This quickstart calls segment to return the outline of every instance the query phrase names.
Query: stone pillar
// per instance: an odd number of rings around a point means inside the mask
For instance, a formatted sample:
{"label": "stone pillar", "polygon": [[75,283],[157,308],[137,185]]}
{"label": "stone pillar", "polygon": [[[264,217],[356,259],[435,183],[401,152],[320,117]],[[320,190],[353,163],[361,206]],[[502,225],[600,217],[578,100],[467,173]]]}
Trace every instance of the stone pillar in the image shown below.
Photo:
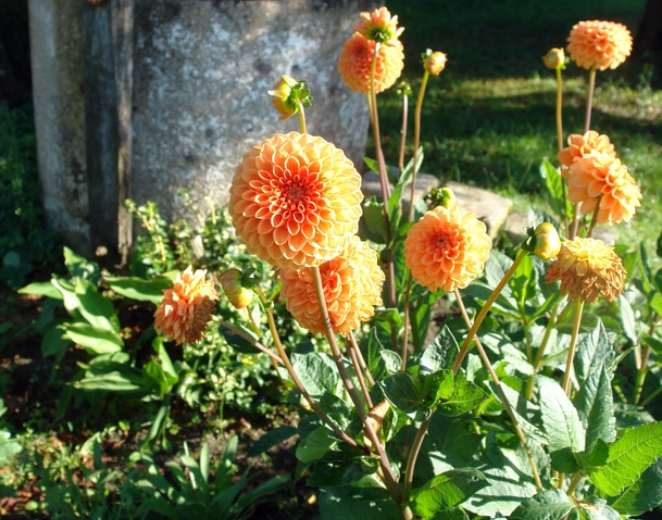
{"label": "stone pillar", "polygon": [[[343,85],[337,72],[337,57],[344,42],[352,33],[360,13],[382,5],[375,0],[107,0],[93,3],[86,0],[30,0],[33,50],[34,86],[40,161],[48,218],[71,242],[73,229],[86,238],[84,253],[101,244],[120,251],[131,240],[122,211],[122,198],[130,194],[139,204],[151,199],[158,202],[164,216],[170,219],[184,215],[178,188],[186,188],[202,210],[203,197],[209,194],[217,205],[227,201],[230,179],[248,148],[273,134],[297,129],[297,118],[280,122],[268,94],[283,73],[307,81],[315,101],[307,112],[308,132],[320,135],[342,149],[361,168],[369,121],[364,95],[353,93]],[[72,206],[72,184],[89,190],[89,210]],[[74,141],[62,133],[63,123],[75,117],[77,137]],[[64,163],[69,155],[79,158],[77,184]],[[50,124],[54,134],[50,141],[40,135],[52,131],[42,127]],[[50,33],[62,35],[64,42],[44,38]],[[69,142],[69,150],[52,144]],[[84,67],[85,100],[81,99]],[[72,73],[75,60],[77,75]]]}
{"label": "stone pillar", "polygon": [[69,245],[84,254],[91,255],[90,232],[88,218],[88,198],[85,155],[83,75],[83,52],[81,26],[81,3],[76,0],[29,0],[29,12],[33,93],[40,178],[45,213],[48,224],[65,237]]}

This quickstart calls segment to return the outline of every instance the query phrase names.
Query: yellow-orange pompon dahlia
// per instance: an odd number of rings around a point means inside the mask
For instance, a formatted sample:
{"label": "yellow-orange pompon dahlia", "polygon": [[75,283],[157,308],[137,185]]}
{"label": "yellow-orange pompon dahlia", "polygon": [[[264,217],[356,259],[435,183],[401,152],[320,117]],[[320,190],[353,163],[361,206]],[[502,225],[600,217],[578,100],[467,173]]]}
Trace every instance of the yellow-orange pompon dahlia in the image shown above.
{"label": "yellow-orange pompon dahlia", "polygon": [[213,282],[206,280],[206,270],[197,270],[193,272],[190,265],[186,270],[178,275],[172,289],[165,289],[163,299],[161,304],[154,314],[155,319],[154,328],[159,331],[169,340],[173,340],[178,344],[186,343],[190,344],[200,340],[215,308],[215,302],[218,298],[218,294],[214,287]]}
{"label": "yellow-orange pompon dahlia", "polygon": [[[351,89],[365,94],[370,92],[370,78],[373,55],[376,41],[367,39],[358,32],[352,35],[345,43],[340,54],[338,64],[338,70],[344,83]],[[391,87],[399,77],[404,66],[404,55],[400,41],[394,40],[392,45],[380,45],[376,60],[374,77],[375,87],[375,92],[379,93]]]}
{"label": "yellow-orange pompon dahlia", "polygon": [[568,138],[568,147],[562,149],[558,155],[558,159],[561,165],[562,175],[567,178],[569,172],[569,168],[576,159],[588,155],[594,150],[616,157],[614,146],[607,135],[600,135],[597,131],[590,130],[585,134],[571,134]]}
{"label": "yellow-orange pompon dahlia", "polygon": [[640,190],[635,181],[621,161],[610,154],[593,150],[590,154],[576,159],[570,167],[570,172],[568,182],[568,199],[574,203],[582,202],[581,211],[584,215],[592,214],[599,202],[597,222],[601,224],[607,223],[612,224],[624,221],[629,221],[639,206],[642,195]]}
{"label": "yellow-orange pompon dahlia", "polygon": [[367,39],[391,45],[397,40],[405,28],[397,28],[398,16],[392,16],[386,7],[382,7],[371,12],[363,12],[360,14],[362,23],[353,25],[355,30]]}
{"label": "yellow-orange pompon dahlia", "polygon": [[578,23],[572,28],[568,40],[569,44],[567,48],[571,59],[579,66],[588,70],[595,66],[598,70],[614,69],[626,60],[632,49],[633,40],[629,30],[622,24],[613,22],[593,20],[595,21],[583,21]]}
{"label": "yellow-orange pompon dahlia", "polygon": [[[382,304],[381,297],[382,286],[385,276],[379,265],[376,252],[354,235],[345,249],[339,256],[322,264],[320,268],[325,300],[334,332],[343,334],[359,328],[361,322],[369,320],[374,314],[374,306]],[[286,307],[302,326],[314,333],[323,332],[324,327],[314,288],[311,269],[283,269],[280,273],[283,284],[281,294],[286,299]]]}
{"label": "yellow-orange pompon dahlia", "polygon": [[482,272],[491,248],[491,241],[486,232],[486,225],[476,218],[475,213],[466,211],[454,205],[449,207],[439,206],[427,212],[409,231],[406,239],[404,252],[406,264],[411,270],[412,276],[422,285],[434,292],[441,288],[447,291],[452,291],[456,288],[464,288]]}
{"label": "yellow-orange pompon dahlia", "polygon": [[249,252],[279,268],[297,268],[317,266],[338,255],[357,231],[362,209],[361,177],[343,151],[320,137],[293,132],[286,134],[278,134],[253,147],[244,157],[242,164],[238,166],[231,187],[229,210],[237,235],[243,239]]}
{"label": "yellow-orange pompon dahlia", "polygon": [[590,303],[595,303],[601,293],[607,300],[612,301],[623,292],[623,287],[626,276],[626,272],[619,257],[615,253],[612,247],[606,246],[602,241],[591,238],[578,238],[574,240],[564,242],[556,260],[549,265],[546,281],[550,283],[561,279],[561,294],[568,294],[569,299],[577,299]]}

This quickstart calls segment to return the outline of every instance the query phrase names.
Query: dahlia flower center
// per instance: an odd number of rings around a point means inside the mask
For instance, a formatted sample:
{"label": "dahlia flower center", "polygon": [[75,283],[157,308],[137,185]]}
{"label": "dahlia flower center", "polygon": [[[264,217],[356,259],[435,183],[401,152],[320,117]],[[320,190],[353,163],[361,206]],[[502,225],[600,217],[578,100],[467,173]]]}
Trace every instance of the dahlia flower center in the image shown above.
{"label": "dahlia flower center", "polygon": [[430,244],[435,256],[449,258],[456,258],[461,253],[462,237],[458,229],[447,229],[436,234],[432,239]]}

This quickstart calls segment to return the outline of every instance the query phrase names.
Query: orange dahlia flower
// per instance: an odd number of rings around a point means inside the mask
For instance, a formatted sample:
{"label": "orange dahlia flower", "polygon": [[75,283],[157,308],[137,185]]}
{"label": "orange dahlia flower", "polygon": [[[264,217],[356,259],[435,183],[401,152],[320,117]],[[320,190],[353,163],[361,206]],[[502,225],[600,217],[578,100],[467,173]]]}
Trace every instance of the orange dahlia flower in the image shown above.
{"label": "orange dahlia flower", "polygon": [[568,199],[574,203],[582,203],[581,210],[584,215],[592,214],[599,203],[597,222],[601,224],[605,223],[614,224],[624,220],[629,221],[635,212],[636,208],[640,206],[641,192],[635,181],[621,161],[610,154],[594,150],[588,155],[576,159],[570,167],[570,171],[568,183]]}
{"label": "orange dahlia flower", "polygon": [[206,280],[206,270],[197,270],[193,272],[190,266],[183,272],[178,274],[172,289],[165,289],[163,299],[161,304],[154,314],[155,319],[154,328],[159,331],[169,340],[174,340],[177,344],[198,342],[201,338],[215,308],[215,301],[219,298],[212,281]]}
{"label": "orange dahlia flower", "polygon": [[601,293],[607,300],[612,301],[623,292],[623,287],[626,276],[626,272],[619,257],[614,252],[612,247],[606,246],[602,241],[591,238],[578,238],[574,240],[564,242],[556,260],[550,264],[546,278],[548,283],[561,279],[561,294],[568,294],[570,299],[577,299],[591,303],[595,303]]}
{"label": "orange dahlia flower", "polygon": [[354,25],[354,29],[364,37],[369,40],[373,40],[382,43],[393,45],[405,28],[397,28],[398,16],[392,16],[386,7],[382,7],[374,10],[372,13],[366,12],[360,14],[362,23]]}
{"label": "orange dahlia flower", "polygon": [[491,242],[486,232],[486,225],[477,219],[475,213],[466,211],[457,206],[438,206],[425,214],[409,231],[406,239],[404,252],[406,265],[411,269],[412,276],[422,285],[434,292],[441,288],[447,291],[465,287],[480,274],[489,255]]}
{"label": "orange dahlia flower", "polygon": [[242,164],[238,166],[231,187],[229,210],[236,231],[246,244],[248,251],[279,268],[297,268],[317,266],[339,254],[357,231],[362,209],[361,177],[342,151],[320,137],[292,132],[287,134],[279,134],[253,147],[244,157]]}
{"label": "orange dahlia flower", "polygon": [[[385,276],[379,265],[376,252],[355,235],[341,254],[335,258],[322,264],[320,268],[325,299],[334,333],[347,333],[358,328],[361,322],[369,320],[374,314],[374,306],[381,305],[381,290]],[[324,332],[324,325],[316,296],[310,269],[284,269],[280,272],[283,285],[281,295],[286,299],[286,307],[302,326],[314,333]]]}
{"label": "orange dahlia flower", "polygon": [[[370,78],[373,55],[376,41],[367,39],[358,32],[352,35],[345,43],[339,57],[338,70],[344,82],[350,89],[364,93],[370,93]],[[396,81],[400,75],[404,66],[404,54],[400,41],[394,40],[391,45],[380,45],[376,60],[374,77],[375,87],[375,92],[379,93],[391,87]]]}
{"label": "orange dahlia flower", "polygon": [[595,21],[583,21],[578,23],[572,28],[568,40],[569,44],[567,48],[571,59],[580,67],[588,69],[595,67],[600,70],[614,69],[626,60],[632,49],[633,40],[629,30],[622,24],[613,22],[593,20]]}
{"label": "orange dahlia flower", "polygon": [[569,172],[569,168],[576,159],[588,155],[594,150],[616,157],[614,146],[607,135],[599,135],[596,131],[590,130],[585,135],[577,134],[571,134],[568,138],[568,147],[562,149],[558,155],[558,159],[561,165],[562,176],[567,178]]}

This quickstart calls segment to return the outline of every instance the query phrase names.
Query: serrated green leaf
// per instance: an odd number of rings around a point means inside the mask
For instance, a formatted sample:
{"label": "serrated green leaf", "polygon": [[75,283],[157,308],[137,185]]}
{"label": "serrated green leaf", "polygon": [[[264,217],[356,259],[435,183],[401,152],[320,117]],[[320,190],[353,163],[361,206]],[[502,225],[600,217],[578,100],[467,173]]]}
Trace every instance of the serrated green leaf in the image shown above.
{"label": "serrated green leaf", "polygon": [[636,322],[633,309],[625,296],[619,294],[619,316],[623,331],[632,344],[637,344],[638,340],[637,339]]}
{"label": "serrated green leaf", "polygon": [[624,489],[622,493],[617,497],[613,497],[608,500],[609,505],[621,514],[635,517],[641,515],[662,503],[662,458],[659,458],[655,463],[642,473],[641,477],[637,479]]}
{"label": "serrated green leaf", "polygon": [[320,520],[401,520],[397,507],[384,490],[368,489],[363,488],[359,489],[349,486],[341,486],[327,489],[323,488],[320,493]]}
{"label": "serrated green leaf", "polygon": [[435,372],[451,367],[452,364],[459,351],[459,345],[449,328],[445,325],[430,344],[424,349],[419,362],[421,374],[427,374]]}
{"label": "serrated green leaf", "polygon": [[471,381],[461,380],[455,382],[452,396],[446,401],[439,404],[437,409],[439,413],[448,417],[455,417],[469,412],[479,405],[481,402],[487,398],[487,394],[480,388]]}
{"label": "serrated green leaf", "polygon": [[608,444],[616,439],[615,420],[613,410],[613,399],[611,385],[611,379],[603,366],[601,370],[593,370],[576,395],[573,402],[576,407],[579,416],[586,430],[586,443],[585,450],[589,453],[594,449],[597,442],[601,440]]}
{"label": "serrated green leaf", "polygon": [[338,371],[334,361],[329,355],[314,352],[306,354],[293,354],[291,357],[292,364],[304,387],[310,394],[316,400],[321,398],[326,391],[334,395],[338,392],[339,378]]}
{"label": "serrated green leaf", "polygon": [[426,397],[426,401],[431,408],[436,407],[440,402],[449,400],[453,394],[453,389],[454,379],[452,370],[448,369],[444,369],[427,375],[423,377],[424,385],[424,389]]}
{"label": "serrated green leaf", "polygon": [[415,352],[419,352],[423,349],[428,330],[432,312],[433,306],[444,293],[443,289],[432,293],[426,290],[422,296],[414,298],[410,312],[410,316],[412,336],[412,342]]}
{"label": "serrated green leaf", "polygon": [[348,427],[352,419],[352,408],[341,398],[327,391],[325,391],[318,403],[320,407],[341,430],[346,430]]}
{"label": "serrated green leaf", "polygon": [[468,498],[487,485],[485,477],[480,471],[471,468],[452,470],[436,476],[421,487],[412,492],[412,509],[416,515],[427,518],[450,509],[461,504]]}
{"label": "serrated green leaf", "polygon": [[574,372],[580,387],[584,385],[592,370],[599,370],[611,356],[613,352],[612,342],[601,320],[598,320],[597,326],[589,333],[579,335],[574,362]]}
{"label": "serrated green leaf", "polygon": [[568,448],[574,453],[579,453],[585,450],[585,433],[576,409],[559,384],[555,381],[544,376],[537,376],[536,378],[540,394],[542,397],[539,401],[542,421],[547,435],[547,441],[551,452]]}
{"label": "serrated green leaf", "polygon": [[544,491],[524,500],[511,515],[509,518],[523,520],[561,520],[575,507],[574,503],[570,497],[564,492],[558,489],[553,489]]}
{"label": "serrated green leaf", "polygon": [[113,291],[127,298],[139,301],[149,301],[159,306],[163,298],[163,290],[172,288],[172,281],[167,278],[161,277],[147,280],[137,277],[112,277],[103,277]]}
{"label": "serrated green leaf", "polygon": [[284,426],[275,428],[263,435],[252,445],[247,454],[247,457],[255,457],[265,452],[271,448],[281,443],[297,434],[298,432],[297,428],[290,426]]}
{"label": "serrated green leaf", "polygon": [[413,416],[417,414],[429,414],[431,410],[426,406],[425,391],[422,381],[407,372],[399,372],[383,381],[382,385],[385,395],[391,404],[395,406],[408,415]]}
{"label": "serrated green leaf", "polygon": [[609,496],[614,496],[631,484],[650,466],[662,455],[662,422],[655,422],[626,430],[621,438],[609,446],[609,457],[605,465],[589,473],[589,477],[599,490]]}
{"label": "serrated green leaf", "polygon": [[365,474],[361,467],[361,457],[360,453],[350,453],[333,451],[329,451],[319,460],[315,464],[313,471],[309,477],[307,483],[312,486],[322,486],[327,487],[347,485],[358,481],[363,478]]}
{"label": "serrated green leaf", "polygon": [[363,205],[363,215],[360,224],[361,236],[378,244],[386,244],[386,239],[385,228],[386,222],[384,212],[384,204],[379,197],[371,197],[364,200]]}

